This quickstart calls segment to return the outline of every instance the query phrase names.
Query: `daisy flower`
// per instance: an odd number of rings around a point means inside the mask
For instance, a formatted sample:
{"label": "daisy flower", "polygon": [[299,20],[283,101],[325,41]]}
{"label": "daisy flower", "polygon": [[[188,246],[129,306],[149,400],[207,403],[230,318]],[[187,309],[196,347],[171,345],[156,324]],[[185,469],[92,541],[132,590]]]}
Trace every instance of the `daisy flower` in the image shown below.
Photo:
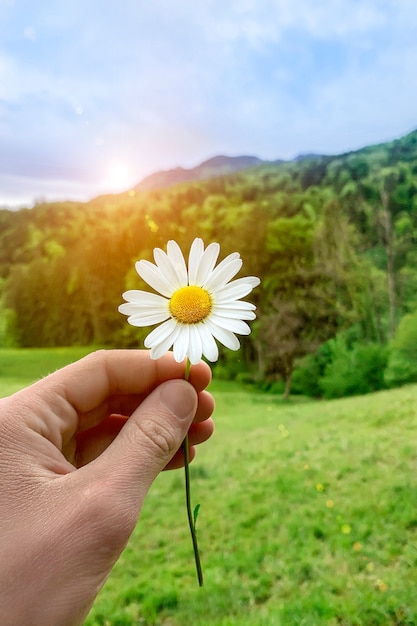
{"label": "daisy flower", "polygon": [[175,361],[182,362],[187,356],[191,364],[197,364],[203,355],[210,361],[215,362],[219,355],[216,340],[234,351],[241,346],[235,334],[248,335],[251,331],[246,321],[255,319],[255,305],[240,299],[247,296],[261,281],[253,276],[231,280],[242,268],[242,260],[237,252],[231,254],[215,267],[220,251],[219,243],[210,243],[205,250],[203,241],[197,237],[191,246],[187,265],[181,250],[175,241],[168,241],[166,254],[161,248],[154,249],[155,264],[145,260],[138,261],[135,266],[140,277],[158,293],[154,293],[138,290],[129,290],[122,295],[127,302],[119,306],[119,312],[129,316],[127,322],[138,327],[159,324],[145,339],[144,345],[151,350],[151,358],[157,359],[173,347]]}

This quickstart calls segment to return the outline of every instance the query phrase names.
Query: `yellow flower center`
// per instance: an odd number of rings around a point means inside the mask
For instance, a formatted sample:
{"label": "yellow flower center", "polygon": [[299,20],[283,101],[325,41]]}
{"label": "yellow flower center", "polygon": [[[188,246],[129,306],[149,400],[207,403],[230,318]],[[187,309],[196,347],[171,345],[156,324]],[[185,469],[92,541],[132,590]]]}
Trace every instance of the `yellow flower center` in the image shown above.
{"label": "yellow flower center", "polygon": [[208,316],[212,308],[212,300],[210,294],[204,289],[198,286],[186,286],[177,290],[172,296],[169,303],[170,314],[179,322],[185,324],[195,324],[200,322]]}

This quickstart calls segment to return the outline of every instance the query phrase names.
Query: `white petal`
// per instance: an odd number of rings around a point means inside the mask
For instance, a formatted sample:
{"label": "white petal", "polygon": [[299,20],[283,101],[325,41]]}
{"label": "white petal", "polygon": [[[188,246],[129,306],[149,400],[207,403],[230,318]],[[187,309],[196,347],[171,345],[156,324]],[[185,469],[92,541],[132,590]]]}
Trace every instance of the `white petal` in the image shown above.
{"label": "white petal", "polygon": [[166,340],[151,347],[151,358],[156,360],[160,358],[169,351],[173,344],[178,334],[179,330],[177,327]]}
{"label": "white petal", "polygon": [[236,311],[256,311],[256,306],[248,301],[234,300],[232,299],[229,301],[218,303],[216,300],[214,307],[216,311],[232,309]]}
{"label": "white petal", "polygon": [[220,250],[220,245],[216,243],[209,244],[201,258],[196,277],[196,283],[194,284],[201,286],[207,279],[213,270],[217,260]]}
{"label": "white petal", "polygon": [[180,325],[180,331],[178,336],[174,343],[173,351],[175,360],[180,363],[184,360],[188,353],[189,343],[189,325]]}
{"label": "white petal", "polygon": [[148,316],[151,314],[158,314],[165,315],[165,318],[169,317],[170,315],[167,299],[165,302],[160,305],[151,307],[149,306],[142,306],[137,304],[131,303],[124,303],[118,307],[119,312],[126,315],[135,315]]}
{"label": "white petal", "polygon": [[138,313],[138,309],[137,305],[135,305],[128,303],[124,303],[120,305],[119,304],[118,311],[121,313],[125,315],[131,315],[137,313]]}
{"label": "white petal", "polygon": [[215,292],[215,297],[216,303],[226,302],[228,301],[237,300],[244,297],[250,293],[253,289],[250,283],[240,282],[240,279],[230,282],[222,288]]}
{"label": "white petal", "polygon": [[175,290],[175,289],[166,279],[158,267],[146,260],[142,260],[135,263],[136,270],[139,275],[145,281],[153,288],[166,297],[170,297]]}
{"label": "white petal", "polygon": [[151,313],[145,314],[141,313],[132,315],[127,319],[128,323],[134,326],[141,327],[152,325],[165,321],[169,317],[169,313],[165,312],[161,312],[157,313]]}
{"label": "white petal", "polygon": [[240,343],[237,337],[231,332],[222,327],[217,326],[216,324],[212,323],[210,319],[207,319],[204,323],[213,336],[221,343],[228,348],[232,350],[238,350],[240,346]]}
{"label": "white petal", "polygon": [[228,286],[235,286],[243,284],[252,286],[251,287],[251,289],[253,289],[259,285],[261,281],[258,277],[250,276],[246,277],[242,277],[234,280],[235,281],[230,282]]}
{"label": "white petal", "polygon": [[218,348],[216,343],[207,325],[203,322],[198,325],[198,329],[201,337],[203,354],[209,361],[214,362],[218,360],[219,354]]}
{"label": "white petal", "polygon": [[157,307],[169,304],[168,303],[168,300],[160,295],[145,291],[137,290],[130,290],[123,293],[122,296],[127,302],[136,304],[142,307]]}
{"label": "white petal", "polygon": [[175,320],[171,318],[153,330],[145,339],[144,344],[146,348],[151,348],[164,341],[171,335],[173,331],[177,328],[178,324]]}
{"label": "white petal", "polygon": [[154,258],[164,277],[175,290],[176,290],[187,283],[181,283],[178,276],[176,271],[167,255],[163,250],[159,248],[154,248]]}
{"label": "white petal", "polygon": [[201,337],[197,325],[190,325],[189,330],[189,338],[188,357],[192,365],[200,362],[202,355],[203,350]]}
{"label": "white petal", "polygon": [[172,240],[169,240],[167,246],[167,255],[178,277],[179,284],[182,286],[187,286],[187,269],[183,254],[180,248],[176,242]]}
{"label": "white petal", "polygon": [[201,238],[195,238],[191,246],[189,254],[188,267],[188,284],[192,285],[196,285],[198,271],[200,264],[204,251],[204,244]]}
{"label": "white petal", "polygon": [[212,313],[219,317],[224,318],[236,319],[245,320],[252,320],[256,318],[254,311],[248,310],[243,310],[235,309],[231,308],[232,304],[230,307],[219,308],[218,306],[213,307]]}
{"label": "white petal", "polygon": [[[157,359],[164,355],[167,351],[168,352],[179,335],[181,328],[174,320],[169,320],[156,329],[145,339],[145,347],[151,347],[151,359]],[[159,335],[153,335],[154,332],[163,329],[163,333]]]}
{"label": "white petal", "polygon": [[250,334],[250,327],[243,321],[239,319],[234,319],[223,317],[218,316],[214,314],[210,314],[210,321],[220,327],[235,333],[246,335]]}
{"label": "white petal", "polygon": [[240,279],[238,279],[234,282],[241,281],[247,283],[249,282],[253,288],[257,287],[260,283],[261,281],[258,277],[252,276],[248,276],[250,277],[243,277]]}
{"label": "white petal", "polygon": [[238,273],[242,266],[242,261],[239,257],[229,258],[234,256],[230,255],[216,267],[204,284],[203,287],[209,291],[211,290],[215,293],[217,289],[221,288],[234,276]]}

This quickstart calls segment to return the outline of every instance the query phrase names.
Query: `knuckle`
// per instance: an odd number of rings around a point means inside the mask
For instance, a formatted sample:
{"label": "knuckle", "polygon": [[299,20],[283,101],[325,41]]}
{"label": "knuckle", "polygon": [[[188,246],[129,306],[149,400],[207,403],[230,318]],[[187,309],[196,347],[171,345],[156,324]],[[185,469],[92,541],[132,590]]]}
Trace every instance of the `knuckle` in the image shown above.
{"label": "knuckle", "polygon": [[132,425],[136,425],[136,431],[143,443],[143,441],[147,443],[152,452],[159,457],[164,459],[172,455],[176,450],[178,446],[178,443],[175,435],[169,427],[166,419],[160,417],[160,415],[158,420],[150,416],[137,422],[132,422]]}

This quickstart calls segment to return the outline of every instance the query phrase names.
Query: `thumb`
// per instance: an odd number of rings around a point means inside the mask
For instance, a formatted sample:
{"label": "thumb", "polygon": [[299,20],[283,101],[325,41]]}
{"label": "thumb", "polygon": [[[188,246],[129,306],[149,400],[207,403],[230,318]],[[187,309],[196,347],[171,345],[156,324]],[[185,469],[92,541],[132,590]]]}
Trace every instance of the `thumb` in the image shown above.
{"label": "thumb", "polygon": [[132,497],[145,496],[155,478],[164,468],[178,450],[188,431],[196,412],[198,401],[197,394],[193,386],[184,380],[170,380],[159,385],[141,404],[128,420],[117,437],[97,461],[107,466],[100,469],[113,477],[124,490],[131,491]]}

